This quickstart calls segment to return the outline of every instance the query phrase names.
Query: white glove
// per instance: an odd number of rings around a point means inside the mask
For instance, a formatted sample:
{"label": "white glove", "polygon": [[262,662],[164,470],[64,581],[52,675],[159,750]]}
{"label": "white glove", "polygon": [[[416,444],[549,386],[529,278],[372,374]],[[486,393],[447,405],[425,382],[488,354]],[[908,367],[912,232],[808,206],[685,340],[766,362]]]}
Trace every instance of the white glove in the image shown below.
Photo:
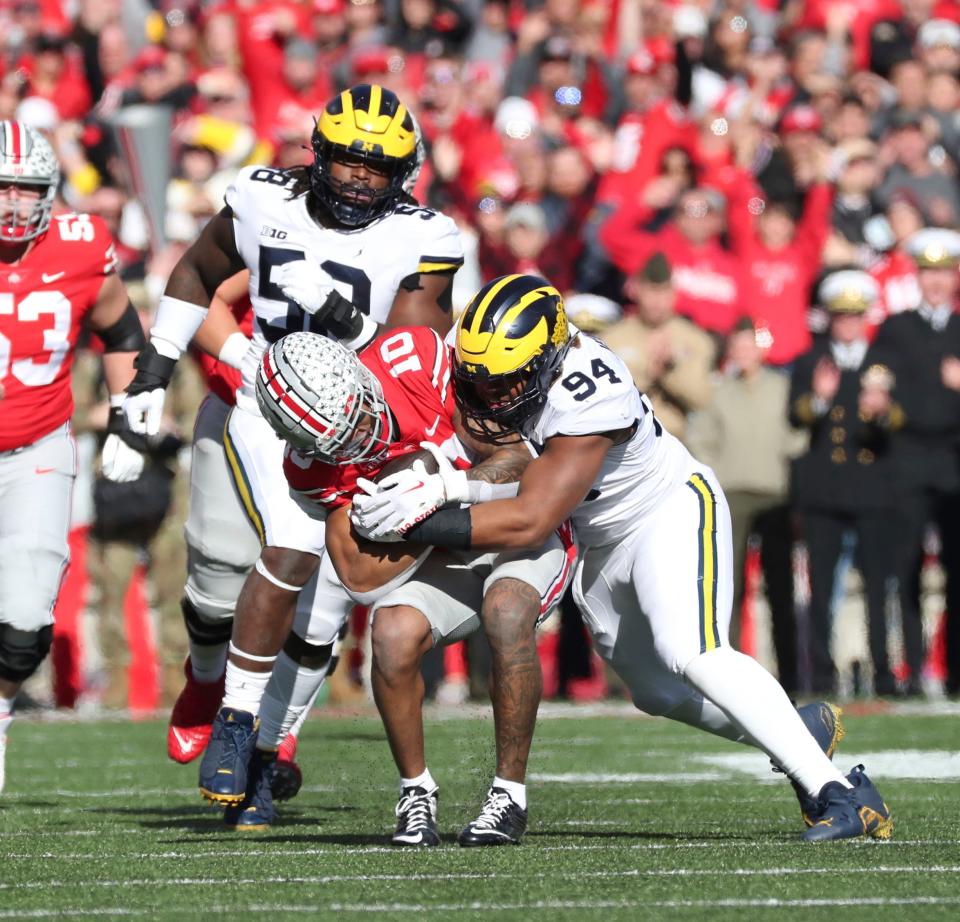
{"label": "white glove", "polygon": [[160,386],[151,390],[125,396],[122,406],[129,427],[132,432],[139,435],[153,436],[159,433],[162,419],[165,396],[165,389]]}
{"label": "white glove", "polygon": [[315,314],[323,308],[329,295],[334,289],[333,280],[314,260],[307,258],[285,263],[272,271],[271,279],[279,285],[286,297],[296,303],[309,314]]}
{"label": "white glove", "polygon": [[142,473],[145,461],[144,456],[124,442],[118,434],[109,434],[105,441],[101,458],[101,465],[103,476],[109,480],[122,483],[136,480]]}
{"label": "white glove", "polygon": [[407,470],[399,471],[376,484],[361,478],[356,482],[364,492],[355,496],[350,516],[356,530],[369,540],[386,541],[401,539],[409,529],[446,504],[466,502],[469,490],[466,472],[457,470],[436,445],[421,441],[420,447],[430,452],[438,463],[438,473],[428,475],[422,461],[417,461]]}
{"label": "white glove", "polygon": [[400,471],[376,484],[359,477],[357,484],[364,493],[358,493],[354,498],[350,517],[358,533],[371,541],[392,541],[401,540],[406,531],[436,511],[445,501],[443,480],[438,474],[428,475],[422,461],[417,460],[409,470]]}

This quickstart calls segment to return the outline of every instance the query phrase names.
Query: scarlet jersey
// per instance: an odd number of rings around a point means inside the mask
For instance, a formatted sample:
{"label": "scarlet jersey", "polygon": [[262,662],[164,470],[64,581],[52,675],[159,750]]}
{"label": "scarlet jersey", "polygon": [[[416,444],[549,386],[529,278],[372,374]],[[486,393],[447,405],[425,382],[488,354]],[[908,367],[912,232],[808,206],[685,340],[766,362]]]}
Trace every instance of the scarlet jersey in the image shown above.
{"label": "scarlet jersey", "polygon": [[[196,353],[200,370],[208,390],[229,405],[236,405],[236,391],[241,383],[241,371],[198,349]],[[249,338],[253,331],[253,315],[252,306],[248,295],[244,294],[236,303],[230,305],[230,309],[240,327],[240,331]]]}
{"label": "scarlet jersey", "polygon": [[105,278],[115,270],[116,262],[113,239],[100,217],[81,214],[55,215],[46,233],[38,239],[19,263],[12,265],[0,262],[0,382],[3,386],[3,396],[0,400],[0,452],[28,445],[65,423],[72,416],[73,406],[70,377],[73,354],[84,319],[96,301]]}
{"label": "scarlet jersey", "polygon": [[436,332],[426,327],[406,327],[389,331],[376,338],[358,357],[380,382],[385,401],[394,419],[396,439],[389,447],[385,457],[371,464],[335,466],[307,457],[288,447],[285,454],[284,471],[291,490],[306,500],[332,510],[348,503],[357,491],[357,477],[373,478],[391,460],[418,450],[420,441],[428,441],[444,449],[445,454],[462,467],[469,466],[453,428],[454,402],[451,381],[450,351]]}

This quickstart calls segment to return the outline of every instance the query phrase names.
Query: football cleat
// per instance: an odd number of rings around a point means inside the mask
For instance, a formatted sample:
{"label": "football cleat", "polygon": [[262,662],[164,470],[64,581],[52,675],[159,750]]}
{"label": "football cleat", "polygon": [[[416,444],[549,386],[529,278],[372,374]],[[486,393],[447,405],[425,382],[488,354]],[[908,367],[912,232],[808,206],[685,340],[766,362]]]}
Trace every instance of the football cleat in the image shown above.
{"label": "football cleat", "polygon": [[467,825],[461,832],[458,838],[458,844],[463,847],[490,846],[513,844],[517,845],[526,830],[527,822],[527,811],[516,804],[507,791],[497,787],[491,787],[478,818]]}
{"label": "football cleat", "polygon": [[289,800],[296,796],[302,786],[302,773],[298,764],[295,760],[297,749],[297,737],[290,733],[281,743],[278,750],[275,768],[271,784],[272,798],[277,801]]}
{"label": "football cleat", "polygon": [[[835,705],[821,701],[798,707],[797,711],[804,724],[828,758],[832,758],[838,745],[845,735],[845,730],[841,721],[842,710]],[[818,807],[817,799],[812,796],[792,779],[790,781],[800,805],[802,817],[806,826],[811,826]],[[774,771],[783,772],[779,766],[774,765]]]}
{"label": "football cleat", "polygon": [[247,786],[248,766],[254,752],[260,720],[250,713],[229,708],[221,708],[214,719],[211,736],[199,768],[199,788],[202,796],[216,803],[227,805],[238,805],[245,797]]}
{"label": "football cleat", "polygon": [[201,683],[194,680],[189,657],[184,665],[185,684],[172,709],[167,735],[167,750],[169,758],[184,765],[201,756],[210,738],[213,721],[219,709],[224,690],[224,677],[213,683]]}
{"label": "football cleat", "polygon": [[814,822],[803,834],[804,840],[814,842],[828,841],[867,836],[887,841],[892,837],[893,823],[890,811],[877,790],[864,772],[862,765],[857,765],[846,778],[853,787],[846,788],[838,782],[831,782],[825,785],[819,794]]}
{"label": "football cleat", "polygon": [[398,846],[439,846],[440,840],[437,825],[438,787],[428,792],[422,786],[403,788],[395,810],[397,818],[397,827],[392,839],[392,844]]}
{"label": "football cleat", "polygon": [[236,831],[263,831],[269,829],[277,817],[273,804],[272,787],[277,761],[276,753],[270,753],[255,749],[250,761],[247,774],[247,788],[244,798],[239,804],[227,807],[224,812],[224,822],[227,827]]}

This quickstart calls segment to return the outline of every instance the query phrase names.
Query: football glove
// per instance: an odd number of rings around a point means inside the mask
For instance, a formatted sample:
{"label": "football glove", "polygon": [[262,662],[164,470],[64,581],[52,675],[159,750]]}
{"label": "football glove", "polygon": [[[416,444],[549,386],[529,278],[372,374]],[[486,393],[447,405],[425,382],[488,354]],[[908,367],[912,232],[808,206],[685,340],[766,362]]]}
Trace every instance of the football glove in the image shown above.
{"label": "football glove", "polygon": [[348,300],[335,289],[331,277],[311,259],[289,261],[275,269],[272,276],[286,297],[297,304],[306,312],[314,316],[318,325],[328,334],[338,339],[351,340],[360,334],[363,324],[363,314]]}
{"label": "football glove", "polygon": [[146,448],[145,439],[131,432],[127,424],[126,417],[122,406],[115,406],[111,408],[108,426],[108,434],[103,447],[101,458],[101,468],[103,476],[112,481],[119,482],[130,482],[140,477],[143,471],[145,460],[143,452]]}
{"label": "football glove", "polygon": [[160,354],[151,341],[144,348],[134,361],[136,372],[133,380],[126,389],[126,397],[123,403],[123,411],[130,431],[138,435],[156,435],[160,430],[166,388],[171,380],[176,364],[176,360]]}

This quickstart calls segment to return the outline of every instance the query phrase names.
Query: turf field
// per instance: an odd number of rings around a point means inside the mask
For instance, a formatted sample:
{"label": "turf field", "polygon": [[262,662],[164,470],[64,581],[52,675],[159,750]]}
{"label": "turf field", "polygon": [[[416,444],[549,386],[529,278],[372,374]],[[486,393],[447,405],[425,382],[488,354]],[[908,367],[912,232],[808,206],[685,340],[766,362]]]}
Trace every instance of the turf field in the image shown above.
{"label": "turf field", "polygon": [[531,830],[520,848],[461,850],[454,842],[457,829],[478,810],[492,767],[492,723],[486,710],[433,712],[427,728],[430,765],[441,786],[440,817],[445,843],[429,852],[399,851],[384,845],[393,821],[396,780],[377,718],[317,712],[305,730],[300,755],[306,785],[270,834],[228,834],[195,792],[196,770],[165,761],[162,722],[76,722],[23,718],[12,729],[5,794],[0,795],[0,918],[127,917],[199,919],[269,912],[268,918],[323,916],[350,919],[367,912],[380,919],[703,919],[899,919],[960,919],[960,708],[901,708],[893,713],[845,715],[848,733],[837,758],[845,769],[862,759],[895,813],[894,841],[804,845],[796,802],[787,785],[754,751],[618,707],[593,710],[547,707],[538,728],[531,765]]}

